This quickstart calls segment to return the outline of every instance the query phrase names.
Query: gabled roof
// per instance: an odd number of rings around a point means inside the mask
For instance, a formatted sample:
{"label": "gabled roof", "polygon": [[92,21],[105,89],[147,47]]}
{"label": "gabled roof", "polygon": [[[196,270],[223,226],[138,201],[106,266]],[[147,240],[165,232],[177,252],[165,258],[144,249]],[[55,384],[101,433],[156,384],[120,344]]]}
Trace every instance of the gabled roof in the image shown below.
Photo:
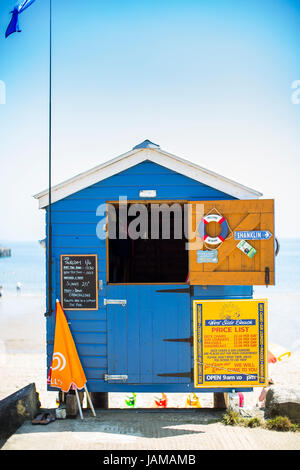
{"label": "gabled roof", "polygon": [[[186,160],[171,154],[163,150],[158,145],[146,140],[136,146],[130,151],[67,180],[57,185],[52,187],[51,196],[52,203],[56,202],[64,198],[127,169],[133,166],[148,160],[172,170],[239,199],[256,199],[263,195],[259,192],[249,188]],[[33,196],[39,200],[39,208],[45,208],[48,204],[48,189]]]}
{"label": "gabled roof", "polygon": [[134,147],[133,146],[133,150],[143,148],[158,148],[159,150],[160,146],[159,145],[154,143],[147,139],[146,140],[139,144]]}

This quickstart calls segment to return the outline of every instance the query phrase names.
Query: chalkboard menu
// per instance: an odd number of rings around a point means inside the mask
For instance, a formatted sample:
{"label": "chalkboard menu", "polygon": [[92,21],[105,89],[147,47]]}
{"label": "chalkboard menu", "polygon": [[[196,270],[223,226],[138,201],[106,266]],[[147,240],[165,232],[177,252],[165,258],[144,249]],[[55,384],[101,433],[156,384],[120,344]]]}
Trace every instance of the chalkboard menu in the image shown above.
{"label": "chalkboard menu", "polygon": [[61,293],[62,307],[66,310],[98,310],[98,296],[97,273],[97,255],[90,254],[88,255],[61,255]]}

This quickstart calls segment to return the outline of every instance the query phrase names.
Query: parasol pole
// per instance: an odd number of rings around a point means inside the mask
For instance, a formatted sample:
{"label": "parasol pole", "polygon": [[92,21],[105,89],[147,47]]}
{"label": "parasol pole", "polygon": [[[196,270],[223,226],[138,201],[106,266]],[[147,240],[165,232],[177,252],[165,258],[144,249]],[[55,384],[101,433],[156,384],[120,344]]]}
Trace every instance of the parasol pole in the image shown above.
{"label": "parasol pole", "polygon": [[87,388],[85,384],[84,386],[84,390],[85,389],[87,395],[87,399],[89,404],[92,411],[93,416],[96,417],[96,415],[93,404],[91,399]]}
{"label": "parasol pole", "polygon": [[78,391],[76,385],[75,387],[75,392],[77,400],[79,411],[81,420],[83,420],[83,415],[80,402]]}

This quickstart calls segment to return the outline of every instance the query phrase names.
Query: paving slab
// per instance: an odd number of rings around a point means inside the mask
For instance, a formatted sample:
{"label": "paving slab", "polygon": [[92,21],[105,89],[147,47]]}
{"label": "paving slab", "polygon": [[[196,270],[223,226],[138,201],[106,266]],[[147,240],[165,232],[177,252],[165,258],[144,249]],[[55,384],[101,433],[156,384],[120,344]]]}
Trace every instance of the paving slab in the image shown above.
{"label": "paving slab", "polygon": [[92,416],[89,410],[84,411],[84,421],[78,417],[74,419],[58,420],[45,426],[39,425],[35,426],[29,421],[23,424],[14,435],[9,438],[1,450],[284,450],[300,450],[300,433],[270,431],[260,428],[249,429],[249,428],[226,426],[220,423],[221,411],[214,410],[206,411],[202,409],[196,411],[192,410],[164,411],[151,412],[144,410],[98,410],[96,419]]}

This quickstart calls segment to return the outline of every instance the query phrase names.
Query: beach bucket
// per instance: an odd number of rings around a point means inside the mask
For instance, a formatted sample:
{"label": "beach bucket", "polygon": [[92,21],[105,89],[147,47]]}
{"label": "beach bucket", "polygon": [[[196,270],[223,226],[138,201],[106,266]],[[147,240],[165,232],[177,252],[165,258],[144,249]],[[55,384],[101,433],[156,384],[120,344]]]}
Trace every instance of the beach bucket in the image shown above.
{"label": "beach bucket", "polygon": [[201,408],[201,405],[198,397],[194,392],[193,394],[189,394],[186,400],[186,402],[185,407],[189,408]]}
{"label": "beach bucket", "polygon": [[136,394],[134,393],[132,393],[132,396],[127,396],[125,400],[125,404],[129,407],[134,407],[136,403]]}
{"label": "beach bucket", "polygon": [[167,395],[163,393],[162,394],[161,398],[156,397],[154,398],[155,404],[156,407],[161,408],[166,408],[167,406]]}

